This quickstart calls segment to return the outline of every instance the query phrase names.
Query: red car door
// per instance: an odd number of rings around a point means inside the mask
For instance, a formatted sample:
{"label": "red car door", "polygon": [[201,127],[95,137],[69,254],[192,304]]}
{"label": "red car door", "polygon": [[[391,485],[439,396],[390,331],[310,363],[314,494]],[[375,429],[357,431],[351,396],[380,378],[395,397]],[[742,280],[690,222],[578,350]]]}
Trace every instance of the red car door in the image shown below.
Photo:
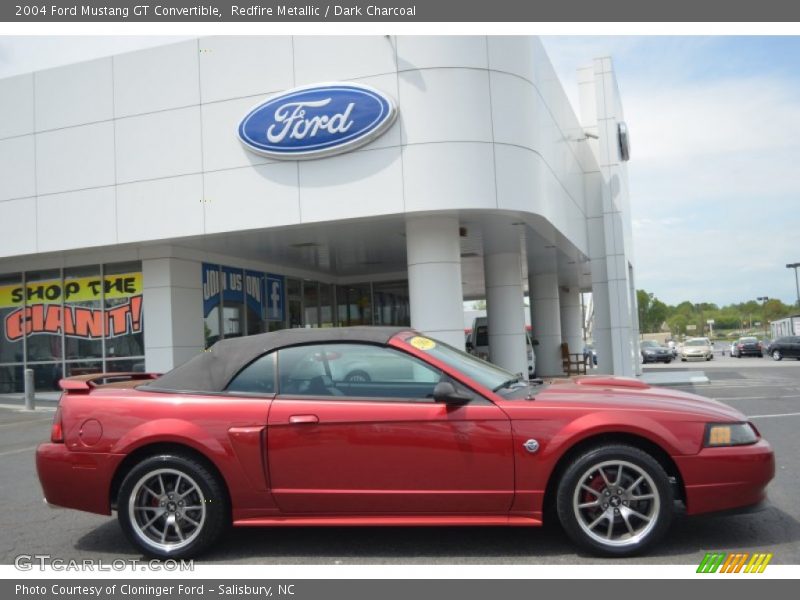
{"label": "red car door", "polygon": [[510,509],[514,491],[512,443],[510,421],[500,408],[480,396],[464,406],[436,403],[429,395],[442,373],[408,354],[388,348],[355,343],[283,349],[277,355],[281,387],[268,416],[267,457],[271,488],[279,508],[286,513],[360,513],[383,514],[414,513],[464,513],[503,514]]}

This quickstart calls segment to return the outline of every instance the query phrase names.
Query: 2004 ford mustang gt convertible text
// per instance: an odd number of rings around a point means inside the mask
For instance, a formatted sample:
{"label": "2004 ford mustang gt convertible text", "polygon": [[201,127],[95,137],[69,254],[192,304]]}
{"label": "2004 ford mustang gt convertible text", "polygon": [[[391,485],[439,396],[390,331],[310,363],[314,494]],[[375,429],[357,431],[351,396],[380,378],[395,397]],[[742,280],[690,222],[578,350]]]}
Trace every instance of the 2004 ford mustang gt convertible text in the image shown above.
{"label": "2004 ford mustang gt convertible text", "polygon": [[598,554],[625,556],[649,548],[669,527],[677,500],[692,514],[746,507],[761,502],[774,472],[773,450],[741,413],[725,405],[690,394],[654,388],[633,379],[593,376],[548,383],[526,382],[490,364],[411,330],[375,328],[289,330],[224,341],[163,376],[138,373],[78,376],[61,381],[63,392],[49,442],[37,448],[37,467],[47,503],[106,515],[115,510],[126,536],[146,555],[187,558],[209,548],[228,526],[343,525],[539,525],[551,513],[576,543]]}

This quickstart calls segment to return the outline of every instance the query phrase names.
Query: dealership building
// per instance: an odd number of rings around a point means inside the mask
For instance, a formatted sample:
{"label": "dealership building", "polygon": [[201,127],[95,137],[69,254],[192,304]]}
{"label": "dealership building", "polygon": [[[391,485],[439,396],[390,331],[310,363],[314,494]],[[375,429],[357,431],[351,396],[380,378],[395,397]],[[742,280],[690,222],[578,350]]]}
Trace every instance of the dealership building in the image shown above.
{"label": "dealership building", "polygon": [[378,36],[364,37],[241,36],[200,38],[0,80],[0,393],[21,391],[24,368],[33,368],[38,389],[52,389],[59,377],[96,371],[165,371],[187,360],[218,339],[292,327],[408,325],[460,348],[464,347],[463,301],[486,298],[491,360],[515,372],[526,372],[525,311],[529,310],[539,375],[562,374],[562,342],[576,353],[584,346],[581,292],[592,292],[593,340],[601,373],[637,375],[638,334],[627,167],[629,149],[618,88],[610,58],[595,59],[578,72],[580,115],[576,115],[539,40],[533,37]]}

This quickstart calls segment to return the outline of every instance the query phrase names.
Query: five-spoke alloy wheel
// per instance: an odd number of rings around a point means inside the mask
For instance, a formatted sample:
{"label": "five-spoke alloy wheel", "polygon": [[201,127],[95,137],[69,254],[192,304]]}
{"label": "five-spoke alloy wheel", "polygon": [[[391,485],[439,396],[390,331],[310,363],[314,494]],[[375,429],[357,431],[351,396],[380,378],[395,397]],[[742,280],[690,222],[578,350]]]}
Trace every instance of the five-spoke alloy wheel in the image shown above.
{"label": "five-spoke alloy wheel", "polygon": [[662,466],[650,455],[634,447],[622,445],[609,445],[594,448],[571,463],[565,471],[558,486],[557,507],[559,518],[565,530],[576,543],[595,553],[618,556],[630,555],[640,552],[653,543],[666,531],[672,516],[673,494],[669,479]]}
{"label": "five-spoke alloy wheel", "polygon": [[216,474],[211,472],[206,465],[190,457],[175,455],[151,456],[135,466],[127,475],[121,485],[118,502],[118,519],[128,538],[147,555],[172,558],[197,554],[215,540],[223,531],[229,520],[226,496]]}

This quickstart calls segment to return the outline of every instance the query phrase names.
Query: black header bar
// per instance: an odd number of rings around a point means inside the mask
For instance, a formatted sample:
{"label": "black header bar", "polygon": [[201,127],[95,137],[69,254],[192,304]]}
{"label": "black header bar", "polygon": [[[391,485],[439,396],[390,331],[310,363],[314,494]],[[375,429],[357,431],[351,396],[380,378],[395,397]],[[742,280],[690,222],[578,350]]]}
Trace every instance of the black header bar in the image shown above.
{"label": "black header bar", "polygon": [[294,2],[258,0],[56,0],[4,0],[0,5],[0,21],[7,22],[335,22],[783,22],[800,22],[800,3],[783,0],[655,0],[358,0],[334,2],[327,0],[309,0]]}

